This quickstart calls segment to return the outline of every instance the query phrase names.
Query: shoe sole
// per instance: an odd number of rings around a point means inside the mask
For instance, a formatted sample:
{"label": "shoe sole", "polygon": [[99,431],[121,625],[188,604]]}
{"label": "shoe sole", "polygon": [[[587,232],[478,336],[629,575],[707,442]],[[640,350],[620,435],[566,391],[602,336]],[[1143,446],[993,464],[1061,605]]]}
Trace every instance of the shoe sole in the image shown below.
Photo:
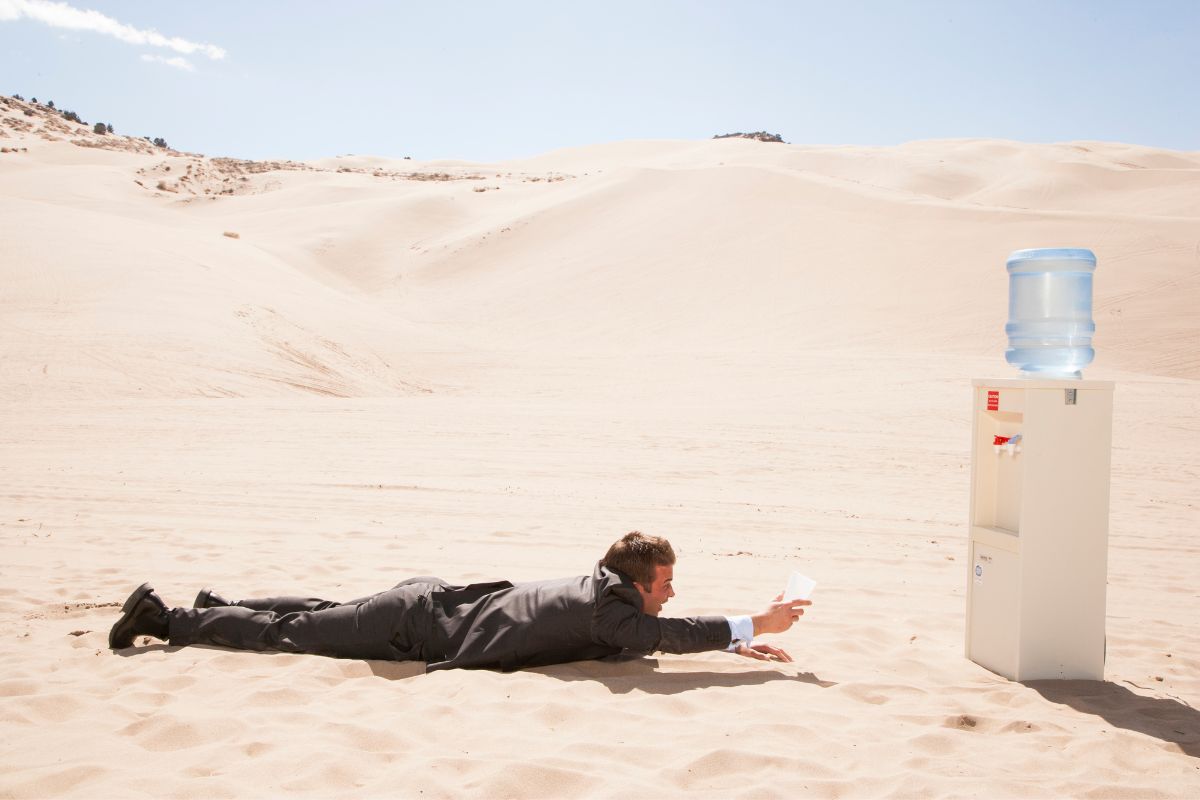
{"label": "shoe sole", "polygon": [[123,649],[115,647],[114,638],[116,633],[123,623],[127,621],[129,616],[132,612],[148,595],[154,591],[150,583],[146,582],[139,586],[129,597],[122,606],[122,616],[114,625],[110,631],[109,642],[110,649]]}

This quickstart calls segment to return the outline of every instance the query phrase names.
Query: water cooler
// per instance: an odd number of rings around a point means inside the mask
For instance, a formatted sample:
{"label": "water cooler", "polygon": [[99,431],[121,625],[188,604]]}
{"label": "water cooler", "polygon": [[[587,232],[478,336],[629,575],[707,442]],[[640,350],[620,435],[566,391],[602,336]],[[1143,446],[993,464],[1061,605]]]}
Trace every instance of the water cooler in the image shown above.
{"label": "water cooler", "polygon": [[[1109,490],[1113,383],[1072,377],[1054,378],[1053,364],[1022,365],[1023,379],[973,380],[972,427],[972,466],[970,487],[966,654],[969,659],[1002,676],[1017,681],[1044,679],[1102,679],[1104,670]],[[1090,330],[1085,355],[1063,370],[1066,375],[1079,375],[1078,367],[1091,361]],[[1090,325],[1091,289],[1089,273],[1085,311]],[[1022,358],[1030,358],[1029,340],[1022,341]],[[1029,310],[1010,308],[1010,320]],[[1050,355],[1061,362],[1062,346]],[[1024,253],[1089,251],[1018,251]],[[1082,347],[1078,338],[1069,344]]]}
{"label": "water cooler", "polygon": [[1060,679],[1102,679],[1104,663],[1110,456],[1113,383],[1096,380],[974,380],[966,641],[966,657],[1011,680]]}

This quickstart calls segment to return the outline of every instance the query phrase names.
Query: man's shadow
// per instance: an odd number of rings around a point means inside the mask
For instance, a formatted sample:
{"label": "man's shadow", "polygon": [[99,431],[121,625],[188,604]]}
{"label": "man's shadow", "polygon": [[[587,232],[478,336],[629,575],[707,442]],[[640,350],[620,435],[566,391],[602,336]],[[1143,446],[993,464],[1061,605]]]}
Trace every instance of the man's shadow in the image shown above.
{"label": "man's shadow", "polygon": [[[702,688],[760,685],[780,681],[812,684],[826,689],[837,684],[822,680],[810,673],[785,673],[775,670],[746,670],[735,672],[697,671],[692,670],[662,671],[658,659],[633,656],[617,656],[604,659],[574,662],[519,670],[564,681],[587,681],[601,684],[614,694],[625,694],[636,690],[651,694],[671,695]],[[423,675],[425,665],[419,662],[366,661],[373,675],[390,680],[405,680]]]}
{"label": "man's shadow", "polygon": [[703,670],[661,670],[659,659],[635,656],[615,656],[595,661],[574,662],[525,670],[565,681],[588,681],[603,684],[612,694],[624,694],[637,690],[649,694],[672,695],[692,690],[716,687],[738,687],[780,682],[811,684],[823,688],[829,688],[837,683],[821,680],[809,672],[802,673],[784,672],[774,669],[741,670],[734,672]]}
{"label": "man's shadow", "polygon": [[1115,727],[1144,734],[1175,745],[1185,754],[1194,758],[1200,758],[1200,711],[1179,700],[1141,696],[1122,686],[1105,681],[1069,680],[1039,680],[1022,682],[1051,702],[1066,705],[1077,711],[1101,717]]}
{"label": "man's shadow", "polygon": [[[803,683],[825,688],[836,686],[835,682],[820,680],[812,672],[794,673],[764,669],[727,672],[704,670],[660,671],[660,661],[655,658],[636,656],[616,656],[603,659],[573,662],[520,670],[564,681],[589,681],[602,684],[613,694],[624,694],[637,690],[651,694],[671,695],[702,688],[750,686],[776,682]],[[414,661],[399,662],[376,660],[361,660],[374,676],[390,680],[409,680],[425,675],[425,663]],[[176,652],[182,647],[158,643],[116,651],[120,657],[131,657],[150,652]],[[227,651],[219,646],[192,645],[217,651]]]}

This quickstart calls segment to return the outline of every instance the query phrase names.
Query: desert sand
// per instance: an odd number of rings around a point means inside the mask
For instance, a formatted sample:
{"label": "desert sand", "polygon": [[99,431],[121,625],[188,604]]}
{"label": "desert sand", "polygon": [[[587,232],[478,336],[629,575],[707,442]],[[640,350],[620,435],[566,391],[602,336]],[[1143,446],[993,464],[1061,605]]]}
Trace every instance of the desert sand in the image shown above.
{"label": "desert sand", "polygon": [[[1196,798],[1200,776],[1200,154],[1101,142],[928,141],[878,148],[772,144],[738,139],[607,143],[503,163],[423,162],[348,155],[310,163],[255,163],[176,152],[64,122],[37,106],[0,98],[0,797],[590,797],[595,796]],[[1115,381],[1105,681],[1009,682],[964,658],[971,378],[1016,377],[1004,360],[1008,252],[1039,245],[1089,247],[1096,252],[1096,360],[1084,377]],[[300,593],[345,600],[423,573],[462,583],[586,573],[611,541],[630,528],[670,537],[680,555],[669,615],[757,612],[797,569],[819,581],[810,614],[772,642],[792,652],[795,664],[762,663],[723,653],[619,659],[524,670],[423,673],[423,665],[147,645],[112,653],[106,636],[126,595],[148,579],[169,603],[187,606],[202,585],[234,597]]]}

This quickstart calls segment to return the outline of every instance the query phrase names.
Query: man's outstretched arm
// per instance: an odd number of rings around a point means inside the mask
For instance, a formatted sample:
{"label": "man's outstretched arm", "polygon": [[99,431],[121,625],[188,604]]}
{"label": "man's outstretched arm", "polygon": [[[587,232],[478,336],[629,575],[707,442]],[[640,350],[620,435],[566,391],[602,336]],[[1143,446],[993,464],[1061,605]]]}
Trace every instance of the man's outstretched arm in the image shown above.
{"label": "man's outstretched arm", "polygon": [[811,601],[805,600],[782,601],[780,594],[762,613],[754,615],[728,617],[731,630],[731,642],[728,650],[743,656],[760,660],[774,660],[791,662],[792,658],[786,651],[771,645],[753,642],[754,637],[761,633],[780,633],[785,631],[804,614],[804,607],[811,605]]}

